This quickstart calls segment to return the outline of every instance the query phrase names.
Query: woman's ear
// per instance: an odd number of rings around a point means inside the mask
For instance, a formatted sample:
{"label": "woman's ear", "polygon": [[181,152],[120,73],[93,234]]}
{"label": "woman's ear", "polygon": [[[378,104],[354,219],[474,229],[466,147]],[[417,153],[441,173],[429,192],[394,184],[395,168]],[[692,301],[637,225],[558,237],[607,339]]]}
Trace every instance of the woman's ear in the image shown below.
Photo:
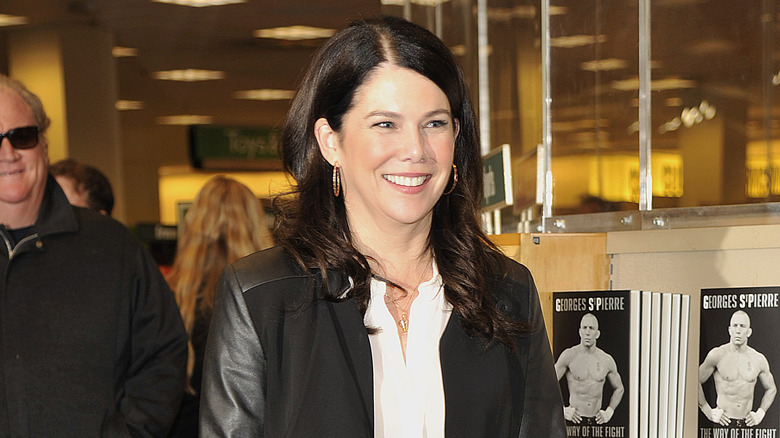
{"label": "woman's ear", "polygon": [[338,162],[338,134],[330,126],[326,118],[319,118],[315,123],[314,130],[314,134],[318,144],[322,156],[332,165]]}

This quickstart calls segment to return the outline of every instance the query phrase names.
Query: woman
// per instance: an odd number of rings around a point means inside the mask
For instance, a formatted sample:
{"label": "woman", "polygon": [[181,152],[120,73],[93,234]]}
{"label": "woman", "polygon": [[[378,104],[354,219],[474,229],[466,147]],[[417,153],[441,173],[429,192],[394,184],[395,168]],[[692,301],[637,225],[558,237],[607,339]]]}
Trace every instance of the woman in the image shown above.
{"label": "woman", "polygon": [[316,55],[291,106],[282,137],[283,162],[297,182],[295,196],[278,202],[279,212],[276,237],[280,246],[238,261],[226,269],[220,282],[205,364],[201,425],[204,436],[330,437],[565,437],[561,399],[535,287],[528,269],[502,256],[479,229],[482,171],[476,123],[466,84],[451,53],[433,34],[396,17],[357,22],[331,38]]}
{"label": "woman", "polygon": [[198,193],[192,206],[186,214],[184,230],[178,242],[176,257],[167,279],[175,295],[185,327],[190,338],[186,390],[177,418],[170,435],[174,437],[198,437],[198,411],[204,350],[214,302],[214,294],[220,272],[229,264],[241,257],[273,245],[266,224],[263,206],[250,189],[235,180],[222,176],[216,176],[208,181]]}

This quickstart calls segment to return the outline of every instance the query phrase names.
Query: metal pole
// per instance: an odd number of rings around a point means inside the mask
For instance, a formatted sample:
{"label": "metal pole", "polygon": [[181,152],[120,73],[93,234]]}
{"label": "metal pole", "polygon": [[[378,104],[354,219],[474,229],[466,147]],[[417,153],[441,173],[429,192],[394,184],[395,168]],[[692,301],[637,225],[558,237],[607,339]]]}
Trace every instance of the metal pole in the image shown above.
{"label": "metal pole", "polygon": [[490,110],[488,52],[488,31],[487,0],[477,0],[478,64],[478,92],[479,118],[481,142],[481,152],[483,156],[490,151]]}
{"label": "metal pole", "polygon": [[639,88],[638,92],[639,106],[639,211],[652,211],[652,178],[651,155],[651,139],[652,135],[651,122],[651,75],[650,62],[651,58],[650,35],[651,28],[650,11],[650,0],[639,0]]}
{"label": "metal pole", "polygon": [[538,156],[543,160],[538,170],[543,174],[537,176],[537,184],[543,184],[542,210],[541,226],[543,231],[547,231],[547,219],[552,217],[552,206],[553,200],[551,162],[551,143],[552,139],[551,128],[550,51],[550,0],[541,0],[541,30],[542,48],[541,52],[542,74],[542,94],[543,98],[542,117],[542,127],[543,135],[542,144]]}

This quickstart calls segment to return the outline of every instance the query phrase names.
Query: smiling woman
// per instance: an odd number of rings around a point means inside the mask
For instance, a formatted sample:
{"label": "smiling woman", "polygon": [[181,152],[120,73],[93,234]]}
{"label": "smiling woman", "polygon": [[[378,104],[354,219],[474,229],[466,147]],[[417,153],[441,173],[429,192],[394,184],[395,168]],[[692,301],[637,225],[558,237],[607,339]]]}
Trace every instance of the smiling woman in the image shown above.
{"label": "smiling woman", "polygon": [[[388,64],[381,64],[359,89],[352,107],[345,115],[341,132],[336,132],[322,116],[315,124],[315,133],[322,155],[332,166],[340,168],[343,194],[348,222],[352,228],[361,230],[359,237],[366,251],[380,243],[364,240],[396,236],[404,242],[418,241],[418,248],[427,240],[434,207],[450,178],[457,127],[451,116],[447,96],[435,83],[415,71]],[[413,234],[404,231],[405,225],[423,223],[413,228]]]}
{"label": "smiling woman", "polygon": [[276,199],[279,213],[275,237],[280,246],[234,262],[224,273],[218,288],[204,368],[201,430],[206,436],[245,435],[249,436],[564,437],[563,409],[534,281],[527,269],[503,256],[482,233],[478,217],[482,184],[482,165],[475,117],[463,76],[451,53],[437,37],[421,27],[394,17],[360,21],[332,37],[315,57],[292,104],[282,136],[282,161],[297,182],[293,196]]}

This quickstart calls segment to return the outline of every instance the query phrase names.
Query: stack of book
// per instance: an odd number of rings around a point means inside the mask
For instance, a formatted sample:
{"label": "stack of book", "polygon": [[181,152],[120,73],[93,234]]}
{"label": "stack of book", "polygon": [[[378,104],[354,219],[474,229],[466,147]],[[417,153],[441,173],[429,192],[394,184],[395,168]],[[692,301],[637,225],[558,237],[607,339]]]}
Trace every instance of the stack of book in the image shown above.
{"label": "stack of book", "polygon": [[553,350],[564,403],[568,437],[682,437],[683,433],[690,302],[690,297],[682,294],[625,290],[607,291],[553,292]]}

